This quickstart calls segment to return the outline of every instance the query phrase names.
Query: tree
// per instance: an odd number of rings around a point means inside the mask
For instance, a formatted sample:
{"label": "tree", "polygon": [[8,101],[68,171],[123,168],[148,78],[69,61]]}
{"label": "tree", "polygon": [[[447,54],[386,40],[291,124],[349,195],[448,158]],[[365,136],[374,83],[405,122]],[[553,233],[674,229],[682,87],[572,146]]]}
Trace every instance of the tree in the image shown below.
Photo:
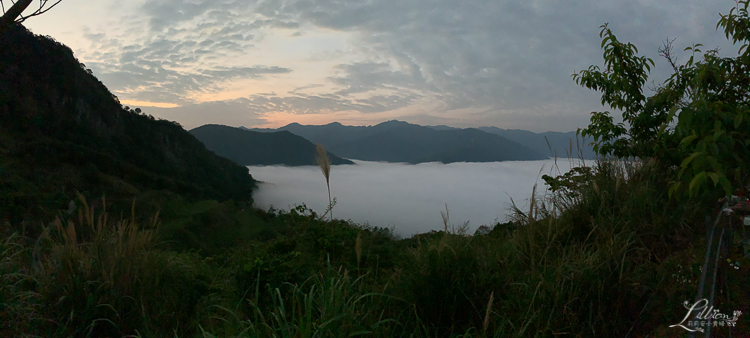
{"label": "tree", "polygon": [[653,96],[646,98],[643,91],[653,60],[642,56],[636,56],[637,50],[633,44],[619,42],[605,23],[600,34],[604,51],[605,69],[601,70],[596,66],[572,75],[579,85],[602,92],[602,103],[622,111],[623,123],[615,124],[610,112],[593,112],[590,125],[578,132],[584,136],[593,136],[596,143],[595,150],[599,155],[611,155],[623,157],[652,158],[663,164],[665,168],[676,168],[670,188],[670,195],[691,196],[701,193],[718,194],[720,190],[729,195],[734,187],[746,187],[750,168],[750,76],[750,18],[747,13],[750,0],[739,0],[727,15],[722,15],[716,27],[722,27],[727,38],[740,45],[738,56],[731,58],[719,57],[718,50],[700,51],[700,43],[684,49],[693,53],[685,64],[677,65],[672,55],[669,39],[660,53],[673,65],[674,74],[656,88]]}
{"label": "tree", "polygon": [[602,92],[601,102],[610,106],[614,109],[622,110],[624,121],[632,124],[629,131],[623,123],[614,124],[610,111],[598,112],[592,112],[591,123],[587,128],[580,131],[582,136],[593,136],[595,144],[594,151],[602,155],[614,155],[618,157],[641,156],[647,155],[640,143],[645,143],[651,136],[646,134],[646,130],[650,130],[653,126],[645,126],[638,122],[638,117],[643,115],[646,98],[643,92],[643,87],[647,80],[650,67],[655,64],[651,59],[644,57],[636,57],[637,48],[630,43],[625,44],[619,41],[608,27],[608,24],[604,24],[600,33],[605,63],[603,72],[598,66],[593,66],[572,76],[579,85]]}
{"label": "tree", "polygon": [[57,0],[51,3],[47,0],[39,0],[39,7],[29,14],[23,16],[23,12],[29,7],[33,0],[18,0],[16,1],[10,0],[11,5],[6,9],[6,0],[0,0],[0,7],[2,10],[3,14],[0,18],[0,35],[9,27],[14,23],[23,23],[26,19],[43,14],[61,2],[63,0]]}

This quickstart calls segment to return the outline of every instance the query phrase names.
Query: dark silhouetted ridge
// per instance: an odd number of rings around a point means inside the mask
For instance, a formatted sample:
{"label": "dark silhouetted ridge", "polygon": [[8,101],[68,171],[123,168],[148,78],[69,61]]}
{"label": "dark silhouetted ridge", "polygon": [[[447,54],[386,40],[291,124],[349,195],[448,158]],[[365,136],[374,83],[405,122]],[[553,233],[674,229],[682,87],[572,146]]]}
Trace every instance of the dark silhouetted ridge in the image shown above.
{"label": "dark silhouetted ridge", "polygon": [[200,198],[233,199],[249,199],[254,182],[247,169],[215,155],[177,123],[156,119],[145,114],[123,109],[117,98],[81,63],[75,58],[71,49],[50,38],[33,34],[20,25],[14,25],[0,38],[0,218],[16,219],[41,206],[46,210],[64,207],[75,197],[75,191],[89,192],[97,198],[106,193],[107,197],[130,196],[147,190],[160,190]]}
{"label": "dark silhouetted ridge", "polygon": [[[517,160],[538,160],[547,158],[531,148],[498,135],[494,135],[477,129],[442,128],[438,130],[401,121],[392,120],[373,126],[346,126],[336,123],[321,126],[292,124],[279,128],[303,137],[315,143],[321,143],[330,151],[340,156],[347,158],[375,161],[416,163],[427,162],[487,162]],[[262,132],[272,132],[272,129],[253,129]]]}
{"label": "dark silhouetted ridge", "polygon": [[[315,145],[303,137],[295,135],[288,131],[260,132],[220,125],[205,125],[189,131],[205,144],[208,149],[241,165],[271,165],[280,164],[289,166],[312,165],[317,165],[315,157],[317,153]],[[354,164],[352,162],[329,153],[332,164]]]}
{"label": "dark silhouetted ridge", "polygon": [[495,127],[481,127],[477,129],[504,137],[527,146],[546,156],[551,157],[555,155],[558,157],[570,157],[575,158],[582,157],[585,159],[595,159],[595,154],[593,151],[593,146],[589,145],[591,139],[585,140],[576,136],[576,131],[566,132],[554,132],[534,133],[526,130],[510,129],[503,129]]}

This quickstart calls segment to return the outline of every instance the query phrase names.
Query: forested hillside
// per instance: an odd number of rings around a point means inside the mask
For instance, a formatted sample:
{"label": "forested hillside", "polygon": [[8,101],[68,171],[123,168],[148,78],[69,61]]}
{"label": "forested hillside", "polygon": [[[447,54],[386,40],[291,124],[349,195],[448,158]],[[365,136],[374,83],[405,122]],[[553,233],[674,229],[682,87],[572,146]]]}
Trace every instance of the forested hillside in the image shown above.
{"label": "forested hillside", "polygon": [[215,155],[177,123],[156,119],[137,110],[124,109],[116,98],[72,53],[71,49],[48,37],[36,36],[20,25],[13,25],[0,39],[0,218],[16,223],[41,210],[48,212],[67,207],[68,202],[75,197],[75,191],[87,192],[98,198],[102,196],[130,198],[143,191],[160,190],[198,198],[235,199],[249,199],[254,182],[247,169]]}

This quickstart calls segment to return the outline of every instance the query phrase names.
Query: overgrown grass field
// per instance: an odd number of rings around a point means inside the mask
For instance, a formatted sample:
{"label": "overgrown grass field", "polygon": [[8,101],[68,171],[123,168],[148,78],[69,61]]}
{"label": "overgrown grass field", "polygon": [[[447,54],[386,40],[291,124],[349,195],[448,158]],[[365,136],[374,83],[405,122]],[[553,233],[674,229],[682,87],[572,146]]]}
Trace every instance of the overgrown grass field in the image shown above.
{"label": "overgrown grass field", "polygon": [[[666,196],[666,178],[655,163],[601,162],[564,177],[550,178],[548,189],[534,189],[528,210],[515,209],[511,220],[468,234],[445,218],[445,230],[399,240],[389,229],[375,228],[338,220],[327,220],[303,206],[286,212],[245,209],[230,202],[171,200],[150,216],[108,214],[106,200],[98,201],[96,209],[81,195],[73,212],[62,211],[35,237],[23,236],[16,225],[4,224],[7,235],[0,248],[0,295],[2,299],[0,336],[183,337],[347,337],[360,335],[386,337],[420,337],[679,336],[678,329],[667,327],[684,317],[683,301],[694,298],[704,252],[705,218],[714,207],[700,202],[675,203]],[[750,310],[741,289],[728,287],[721,309]],[[722,269],[728,281],[748,285],[750,261],[740,258],[742,269]],[[748,332],[748,316],[742,316],[736,330]]]}

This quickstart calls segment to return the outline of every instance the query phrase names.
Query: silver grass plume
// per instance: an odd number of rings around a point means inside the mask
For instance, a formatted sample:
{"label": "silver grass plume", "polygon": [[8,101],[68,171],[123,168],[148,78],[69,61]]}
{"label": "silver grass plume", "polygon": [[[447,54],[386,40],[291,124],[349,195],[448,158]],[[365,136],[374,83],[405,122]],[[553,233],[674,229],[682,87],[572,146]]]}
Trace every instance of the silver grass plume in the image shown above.
{"label": "silver grass plume", "polygon": [[328,208],[331,213],[330,217],[332,218],[332,211],[330,210],[332,207],[332,203],[330,189],[330,176],[331,162],[326,150],[321,143],[317,143],[316,148],[317,152],[316,161],[322,172],[326,180],[327,188],[328,190],[329,204]]}

